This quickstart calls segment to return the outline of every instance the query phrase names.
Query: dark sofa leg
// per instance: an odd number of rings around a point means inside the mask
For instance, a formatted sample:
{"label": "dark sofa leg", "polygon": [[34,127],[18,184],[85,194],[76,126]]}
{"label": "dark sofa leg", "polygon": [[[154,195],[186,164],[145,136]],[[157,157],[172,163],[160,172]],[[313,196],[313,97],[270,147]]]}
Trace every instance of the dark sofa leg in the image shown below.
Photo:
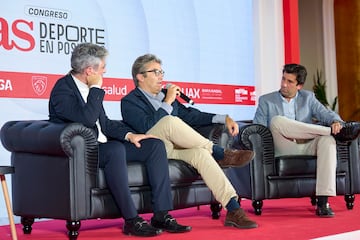
{"label": "dark sofa leg", "polygon": [[351,195],[345,195],[344,198],[346,202],[347,209],[352,210],[354,206],[355,195],[353,194],[349,194]]}
{"label": "dark sofa leg", "polygon": [[21,217],[21,223],[23,226],[23,233],[26,234],[31,234],[32,229],[32,225],[34,222],[34,218],[31,218]]}
{"label": "dark sofa leg", "polygon": [[312,206],[316,206],[317,200],[316,196],[312,196],[311,199],[311,204]]}
{"label": "dark sofa leg", "polygon": [[76,240],[79,234],[78,230],[79,230],[81,226],[81,222],[79,221],[67,221],[66,226],[69,231],[68,230],[68,234],[69,240]]}
{"label": "dark sofa leg", "polygon": [[220,217],[220,213],[222,206],[220,203],[215,203],[214,205],[214,203],[210,205],[210,208],[212,212],[212,219],[219,219]]}
{"label": "dark sofa leg", "polygon": [[262,211],[263,201],[261,200],[253,200],[252,205],[254,209],[255,213],[255,215],[261,215]]}

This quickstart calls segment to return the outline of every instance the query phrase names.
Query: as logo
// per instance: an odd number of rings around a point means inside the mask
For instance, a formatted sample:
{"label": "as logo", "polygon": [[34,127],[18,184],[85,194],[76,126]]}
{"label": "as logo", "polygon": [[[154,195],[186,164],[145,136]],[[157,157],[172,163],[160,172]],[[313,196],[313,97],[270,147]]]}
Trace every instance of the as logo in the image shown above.
{"label": "as logo", "polygon": [[43,76],[32,76],[32,85],[33,89],[37,95],[41,95],[45,92],[47,85],[47,77]]}
{"label": "as logo", "polygon": [[33,22],[28,21],[20,19],[18,19],[11,23],[8,23],[6,19],[0,17],[0,46],[6,50],[11,50],[15,48],[21,51],[31,51],[35,46],[35,41],[34,37],[30,34],[33,30]]}

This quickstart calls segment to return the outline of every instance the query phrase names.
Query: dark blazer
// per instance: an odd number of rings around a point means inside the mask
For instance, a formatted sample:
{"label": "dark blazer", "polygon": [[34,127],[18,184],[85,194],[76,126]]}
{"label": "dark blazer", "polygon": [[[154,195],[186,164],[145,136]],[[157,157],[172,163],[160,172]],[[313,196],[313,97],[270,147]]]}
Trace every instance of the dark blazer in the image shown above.
{"label": "dark blazer", "polygon": [[[122,117],[125,122],[131,127],[138,132],[145,133],[159,121],[163,117],[169,115],[164,109],[160,108],[156,111],[155,109],[140,89],[136,88],[133,90],[121,100],[121,107]],[[212,119],[215,114],[202,112],[197,109],[191,107],[187,107],[181,103],[179,101],[175,100],[172,105],[173,109],[171,115],[176,116],[180,118],[189,125],[193,127],[207,125],[212,123]]]}
{"label": "dark blazer", "polygon": [[87,127],[93,128],[97,133],[96,121],[99,119],[102,131],[108,138],[124,141],[126,133],[135,131],[121,121],[111,120],[106,116],[103,106],[103,101],[105,93],[103,89],[95,88],[96,87],[90,88],[89,94],[87,100],[88,105],[84,108],[85,103],[71,75],[66,75],[57,81],[51,93],[49,103],[49,120],[53,122],[65,123],[68,122],[78,122],[83,124]]}
{"label": "dark blazer", "polygon": [[[315,118],[320,124],[324,125],[329,126],[335,121],[343,121],[338,114],[328,109],[322,104],[317,100],[313,92],[305,90],[299,90],[297,98],[295,100],[295,119],[302,122],[308,123],[312,123]],[[284,114],[281,95],[279,91],[276,91],[271,93],[260,96],[258,105],[253,122],[266,126],[270,126],[271,119],[275,116],[278,115],[284,116]]]}

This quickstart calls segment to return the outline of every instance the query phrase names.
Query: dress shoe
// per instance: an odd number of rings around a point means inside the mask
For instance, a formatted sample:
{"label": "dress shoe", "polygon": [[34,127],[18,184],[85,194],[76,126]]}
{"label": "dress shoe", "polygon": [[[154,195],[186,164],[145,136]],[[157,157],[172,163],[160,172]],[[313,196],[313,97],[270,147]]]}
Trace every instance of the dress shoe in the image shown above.
{"label": "dress shoe", "polygon": [[330,207],[328,203],[323,206],[321,207],[318,206],[316,209],[316,215],[320,217],[326,218],[330,218],[335,216],[335,214],[331,208]]}
{"label": "dress shoe", "polygon": [[125,221],[123,228],[123,233],[127,235],[132,235],[144,237],[150,237],[158,235],[162,233],[162,230],[157,228],[155,228],[149,224],[143,219],[141,217],[137,217],[133,220],[127,221]]}
{"label": "dress shoe", "polygon": [[232,226],[237,228],[244,229],[257,228],[258,226],[258,224],[247,217],[245,211],[241,208],[240,208],[233,211],[228,211],[225,220],[225,226]]}
{"label": "dress shoe", "polygon": [[167,214],[168,215],[165,215],[163,220],[162,221],[156,220],[153,216],[151,219],[151,225],[156,228],[161,229],[170,233],[180,233],[187,232],[191,231],[192,228],[189,226],[184,226],[177,223],[177,222],[171,215]]}
{"label": "dress shoe", "polygon": [[345,122],[343,126],[339,133],[335,135],[333,135],[336,140],[343,142],[347,142],[352,141],[359,137],[360,133],[360,122]]}
{"label": "dress shoe", "polygon": [[218,162],[221,167],[241,167],[246,165],[247,164],[254,158],[255,154],[253,151],[247,150],[242,150],[226,149],[224,152],[224,159]]}

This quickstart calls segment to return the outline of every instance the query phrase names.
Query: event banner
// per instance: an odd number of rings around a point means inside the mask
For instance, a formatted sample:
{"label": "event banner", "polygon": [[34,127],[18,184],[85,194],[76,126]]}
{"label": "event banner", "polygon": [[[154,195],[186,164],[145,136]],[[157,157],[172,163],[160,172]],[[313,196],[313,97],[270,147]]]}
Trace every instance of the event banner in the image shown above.
{"label": "event banner", "polygon": [[[163,85],[170,83],[179,85],[184,93],[195,102],[194,106],[200,110],[220,114],[228,114],[236,120],[245,120],[252,119],[255,109],[254,65],[253,12],[252,0],[101,0],[64,0],[60,1],[38,0],[14,0],[10,1],[0,0],[0,107],[2,111],[0,118],[0,127],[7,121],[16,120],[48,119],[48,100],[52,88],[57,80],[71,70],[70,61],[72,51],[77,44],[89,42],[103,46],[109,50],[102,89],[106,92],[104,107],[109,117],[113,119],[121,119],[120,100],[134,88],[131,72],[132,65],[137,57],[149,53],[157,55],[162,61],[162,68],[165,72]],[[0,165],[10,164],[10,154],[0,144]],[[6,219],[5,207],[0,202],[0,219]]]}
{"label": "event banner", "polygon": [[107,69],[102,86],[106,93],[105,101],[120,101],[122,97],[134,88],[131,73],[132,62],[139,56],[148,53],[156,54],[162,61],[162,66],[165,71],[164,83],[177,83],[186,95],[193,99],[201,110],[203,104],[208,104],[206,108],[218,113],[219,106],[226,105],[227,109],[235,109],[241,105],[242,116],[251,115],[254,109],[255,101],[253,50],[252,13],[251,0],[231,1],[177,0],[151,0],[93,1],[89,0],[69,1],[54,1],[37,0],[33,1],[15,1],[1,5],[0,14],[0,98],[48,99],[54,83],[71,69],[70,59],[73,48],[79,43],[90,42],[106,47],[110,53],[107,62]]}

